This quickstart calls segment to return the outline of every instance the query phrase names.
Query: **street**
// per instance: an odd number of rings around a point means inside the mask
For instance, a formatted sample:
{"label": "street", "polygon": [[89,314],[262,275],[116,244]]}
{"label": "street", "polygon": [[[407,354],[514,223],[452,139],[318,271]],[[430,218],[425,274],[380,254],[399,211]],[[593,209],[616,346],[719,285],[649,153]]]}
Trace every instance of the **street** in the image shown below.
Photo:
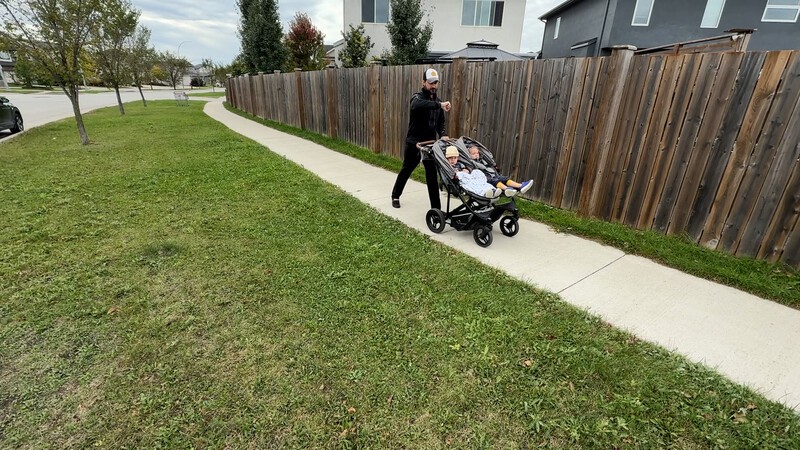
{"label": "street", "polygon": [[[19,108],[23,116],[25,129],[30,129],[48,123],[66,118],[74,117],[71,103],[65,94],[59,90],[50,92],[29,94],[0,93],[0,95],[7,97],[15,105]],[[112,89],[107,92],[85,93],[79,94],[79,104],[82,114],[93,110],[117,105],[116,96]],[[172,88],[156,87],[152,90],[147,87],[143,89],[145,100],[174,99]],[[120,92],[123,103],[142,100],[137,88],[123,88]],[[211,92],[210,88],[189,90],[183,89],[187,94],[203,92]],[[0,132],[0,139],[7,137],[11,134],[7,132]]]}

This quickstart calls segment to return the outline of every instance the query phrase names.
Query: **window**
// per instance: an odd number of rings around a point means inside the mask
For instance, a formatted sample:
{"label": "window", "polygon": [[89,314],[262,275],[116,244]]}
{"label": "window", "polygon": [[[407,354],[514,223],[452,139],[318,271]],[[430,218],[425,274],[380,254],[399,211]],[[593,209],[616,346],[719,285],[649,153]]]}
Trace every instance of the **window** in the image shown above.
{"label": "window", "polygon": [[362,22],[367,23],[388,23],[389,17],[389,0],[362,0]]}
{"label": "window", "polygon": [[797,22],[798,14],[800,11],[800,0],[768,0],[762,18],[762,22],[788,22],[792,23]]}
{"label": "window", "polygon": [[469,26],[494,26],[498,27],[502,26],[502,20],[504,5],[504,1],[486,0],[463,0],[462,9],[462,25]]}
{"label": "window", "polygon": [[632,26],[648,26],[653,6],[654,0],[636,0],[635,10],[633,15]]}
{"label": "window", "polygon": [[554,39],[558,39],[559,35],[560,27],[561,17],[558,17],[556,20],[554,35]]}
{"label": "window", "polygon": [[725,0],[708,0],[706,6],[703,18],[701,24],[701,28],[716,28],[718,27],[722,12],[725,4]]}

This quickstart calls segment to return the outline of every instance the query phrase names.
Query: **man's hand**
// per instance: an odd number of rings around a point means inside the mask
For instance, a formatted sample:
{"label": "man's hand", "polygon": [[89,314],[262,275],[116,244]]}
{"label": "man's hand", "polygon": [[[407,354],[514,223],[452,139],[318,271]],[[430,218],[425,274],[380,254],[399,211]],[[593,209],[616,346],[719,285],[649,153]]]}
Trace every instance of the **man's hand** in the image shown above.
{"label": "man's hand", "polygon": [[442,109],[446,112],[449,112],[451,109],[451,103],[448,101],[444,102],[442,102],[441,105]]}

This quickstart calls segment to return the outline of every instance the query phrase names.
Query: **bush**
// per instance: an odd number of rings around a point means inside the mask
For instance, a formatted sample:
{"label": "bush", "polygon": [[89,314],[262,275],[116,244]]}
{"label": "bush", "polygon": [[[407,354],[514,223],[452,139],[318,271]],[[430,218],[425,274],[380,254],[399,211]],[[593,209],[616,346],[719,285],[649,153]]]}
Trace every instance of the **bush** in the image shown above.
{"label": "bush", "polygon": [[203,79],[199,77],[192,77],[191,80],[190,85],[193,87],[201,87],[205,86],[205,83]]}

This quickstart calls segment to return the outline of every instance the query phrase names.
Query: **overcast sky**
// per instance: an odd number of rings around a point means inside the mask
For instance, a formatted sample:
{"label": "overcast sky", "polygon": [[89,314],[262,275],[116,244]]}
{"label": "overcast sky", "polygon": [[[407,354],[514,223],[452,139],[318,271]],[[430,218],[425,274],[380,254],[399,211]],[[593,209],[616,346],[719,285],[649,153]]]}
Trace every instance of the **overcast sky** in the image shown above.
{"label": "overcast sky", "polygon": [[[195,64],[199,64],[203,58],[209,58],[220,64],[229,64],[240,50],[237,28],[239,21],[239,15],[235,0],[132,0],[134,7],[141,11],[140,23],[152,30],[151,43],[159,51],[178,52]],[[280,14],[285,33],[289,22],[297,12],[305,12],[325,36],[324,43],[329,44],[341,39],[343,24],[343,0],[279,0]],[[527,4],[520,52],[540,51],[544,24],[537,18],[564,1],[560,0],[527,0]]]}

